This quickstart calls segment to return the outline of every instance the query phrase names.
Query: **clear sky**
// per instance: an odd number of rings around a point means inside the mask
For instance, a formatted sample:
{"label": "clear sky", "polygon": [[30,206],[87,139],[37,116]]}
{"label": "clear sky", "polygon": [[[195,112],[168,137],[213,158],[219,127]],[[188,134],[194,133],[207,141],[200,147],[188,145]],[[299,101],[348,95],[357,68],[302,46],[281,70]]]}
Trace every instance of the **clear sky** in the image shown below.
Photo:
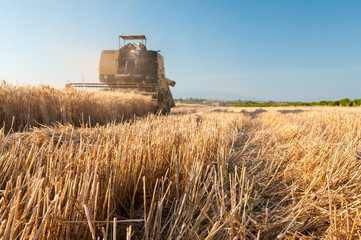
{"label": "clear sky", "polygon": [[32,85],[47,84],[57,87],[63,87],[67,81],[80,82],[82,78],[88,82],[98,81],[98,67],[101,50],[118,48],[118,34],[145,34],[148,39],[148,49],[159,50],[164,57],[167,77],[178,82],[172,90],[175,98],[192,97],[214,99],[268,100],[281,101],[313,101],[361,98],[361,0],[245,0],[231,1],[222,0],[187,1],[156,0],[100,1],[50,1],[0,0],[0,79],[13,84],[28,84]]}

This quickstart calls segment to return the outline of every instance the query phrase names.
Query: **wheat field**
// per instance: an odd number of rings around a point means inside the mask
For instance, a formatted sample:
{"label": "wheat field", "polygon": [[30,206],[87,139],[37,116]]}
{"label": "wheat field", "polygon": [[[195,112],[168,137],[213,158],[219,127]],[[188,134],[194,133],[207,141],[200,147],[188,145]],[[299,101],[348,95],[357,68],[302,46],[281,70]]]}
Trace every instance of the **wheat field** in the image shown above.
{"label": "wheat field", "polygon": [[155,102],[152,102],[150,97],[135,93],[129,93],[109,91],[105,92],[78,91],[72,88],[58,89],[47,86],[36,87],[32,86],[13,86],[3,83],[0,87],[0,122],[5,124],[5,131],[11,130],[16,131],[23,130],[32,127],[37,127],[43,125],[51,125],[70,123],[75,126],[87,125],[92,126],[98,124],[103,125],[110,122],[119,122],[132,119],[136,116],[144,116],[155,109]]}
{"label": "wheat field", "polygon": [[112,123],[91,127],[84,125],[77,127],[69,123],[14,132],[0,131],[0,239],[277,239],[361,239],[361,109],[333,107],[274,108],[254,109],[193,107],[181,106],[172,110],[173,114],[166,116],[149,115],[128,122]]}

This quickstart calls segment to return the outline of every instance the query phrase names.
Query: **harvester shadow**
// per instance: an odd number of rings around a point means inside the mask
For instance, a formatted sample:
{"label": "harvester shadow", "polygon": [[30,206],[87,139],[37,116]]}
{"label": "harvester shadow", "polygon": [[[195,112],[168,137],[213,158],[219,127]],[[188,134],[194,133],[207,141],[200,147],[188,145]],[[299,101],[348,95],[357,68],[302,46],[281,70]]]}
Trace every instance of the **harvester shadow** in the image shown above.
{"label": "harvester shadow", "polygon": [[278,112],[282,114],[295,113],[300,113],[305,111],[300,109],[296,109],[294,110],[278,110]]}
{"label": "harvester shadow", "polygon": [[268,112],[267,111],[261,108],[262,109],[256,109],[256,110],[252,112],[248,112],[244,110],[241,111],[241,113],[248,115],[253,119],[254,118],[259,114],[264,112]]}

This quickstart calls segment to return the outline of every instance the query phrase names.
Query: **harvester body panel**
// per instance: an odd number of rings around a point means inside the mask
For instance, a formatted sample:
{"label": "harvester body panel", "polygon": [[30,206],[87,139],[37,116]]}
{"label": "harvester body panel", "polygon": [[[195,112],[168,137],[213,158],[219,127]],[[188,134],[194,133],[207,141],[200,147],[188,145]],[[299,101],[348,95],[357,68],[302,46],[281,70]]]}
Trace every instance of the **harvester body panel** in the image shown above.
{"label": "harvester body panel", "polygon": [[99,73],[102,75],[107,75],[116,74],[117,72],[117,63],[119,54],[119,50],[106,50],[101,52],[101,58],[99,66]]}

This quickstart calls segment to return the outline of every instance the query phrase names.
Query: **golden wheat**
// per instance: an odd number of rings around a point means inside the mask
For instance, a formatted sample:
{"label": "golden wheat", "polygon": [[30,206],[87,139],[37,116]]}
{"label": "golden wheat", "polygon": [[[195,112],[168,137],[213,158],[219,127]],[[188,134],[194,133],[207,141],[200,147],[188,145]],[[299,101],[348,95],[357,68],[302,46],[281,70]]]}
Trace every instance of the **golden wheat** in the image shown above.
{"label": "golden wheat", "polygon": [[51,126],[57,123],[70,123],[76,126],[85,125],[94,125],[98,124],[102,125],[114,121],[118,122],[131,119],[135,116],[143,116],[155,110],[155,103],[151,101],[150,97],[147,97],[140,94],[119,92],[101,92],[77,91],[71,88],[67,88],[62,90],[53,88],[47,86],[37,87],[31,87],[27,86],[19,87],[3,84],[0,88],[0,123],[5,125],[5,131],[11,129],[15,131],[22,130],[26,127],[31,127],[43,125]]}
{"label": "golden wheat", "polygon": [[69,125],[37,129],[22,133],[2,134],[0,141],[0,197],[0,238],[41,239],[59,239],[88,238],[113,239],[117,238],[176,239],[296,239],[326,238],[331,239],[357,239],[361,237],[361,155],[361,113],[361,109],[325,108],[273,109],[261,110],[251,109],[238,113],[207,113],[161,116],[151,116],[132,122],[87,128],[75,128]]}

